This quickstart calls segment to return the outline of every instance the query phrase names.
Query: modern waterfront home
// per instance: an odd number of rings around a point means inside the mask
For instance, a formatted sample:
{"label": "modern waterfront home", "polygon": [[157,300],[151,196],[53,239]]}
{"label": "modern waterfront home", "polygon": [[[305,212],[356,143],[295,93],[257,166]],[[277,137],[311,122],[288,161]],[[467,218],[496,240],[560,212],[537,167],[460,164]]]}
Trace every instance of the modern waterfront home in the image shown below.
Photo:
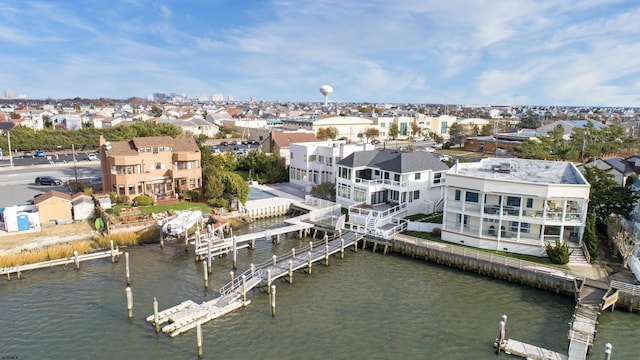
{"label": "modern waterfront home", "polygon": [[168,136],[158,136],[154,137],[136,137],[128,141],[108,142],[101,136],[100,141],[100,154],[103,192],[115,192],[119,195],[126,195],[132,199],[136,196],[142,194],[153,196],[157,199],[172,198],[181,193],[191,190],[199,190],[202,186],[201,161],[201,154],[198,147],[193,138],[174,139]]}
{"label": "modern waterfront home", "polygon": [[366,143],[359,145],[351,144],[346,144],[346,141],[324,141],[319,142],[292,143],[290,146],[290,155],[289,182],[310,192],[311,187],[326,182],[335,183],[337,166],[337,163],[355,151],[374,150],[374,145]]}
{"label": "modern waterfront home", "polygon": [[581,245],[586,220],[590,186],[578,169],[571,162],[563,162],[509,158],[489,158],[473,163],[462,163],[454,165],[446,174],[444,215],[441,236],[443,240],[475,247],[538,256],[546,256],[545,244],[549,243],[554,244],[556,240],[574,247]]}
{"label": "modern waterfront home", "polygon": [[420,213],[430,213],[442,209],[444,190],[444,173],[450,168],[429,152],[405,152],[389,149],[372,150],[355,152],[338,162],[338,173],[336,179],[336,201],[343,207],[349,208],[349,222],[354,230],[380,236],[388,236],[393,233],[403,230],[401,219],[409,215]]}

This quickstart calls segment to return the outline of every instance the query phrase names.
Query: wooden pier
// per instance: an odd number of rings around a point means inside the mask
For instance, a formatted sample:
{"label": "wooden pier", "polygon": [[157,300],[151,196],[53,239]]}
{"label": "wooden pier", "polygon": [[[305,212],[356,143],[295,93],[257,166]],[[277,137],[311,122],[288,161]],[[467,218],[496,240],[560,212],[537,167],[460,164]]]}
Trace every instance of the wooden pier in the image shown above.
{"label": "wooden pier", "polygon": [[279,243],[280,236],[284,234],[298,232],[300,237],[308,233],[309,230],[314,227],[313,223],[305,221],[309,217],[308,213],[294,218],[288,219],[284,221],[286,226],[253,233],[245,234],[223,238],[217,237],[212,234],[208,235],[196,235],[195,248],[195,254],[198,259],[205,259],[209,256],[213,257],[227,254],[248,247],[253,248],[255,240],[270,240],[275,239],[274,242]]}
{"label": "wooden pier", "polygon": [[117,247],[114,249],[105,251],[79,255],[77,253],[73,256],[59,259],[36,263],[10,267],[0,268],[0,276],[5,274],[10,281],[11,279],[11,274],[16,274],[17,278],[20,279],[23,272],[32,270],[48,268],[52,268],[56,266],[65,266],[69,264],[75,264],[76,269],[79,269],[81,262],[111,257],[112,262],[116,262],[123,253]]}
{"label": "wooden pier", "polygon": [[220,289],[220,296],[212,300],[197,304],[190,300],[147,317],[147,321],[157,326],[168,323],[162,328],[162,332],[174,337],[192,329],[196,327],[198,323],[202,324],[250,304],[246,297],[247,292],[265,282],[268,292],[274,280],[284,277],[288,277],[288,281],[292,282],[293,271],[304,269],[310,274],[314,262],[323,262],[327,267],[329,263],[329,256],[337,253],[344,254],[344,250],[351,246],[356,250],[358,241],[363,237],[355,232],[347,232],[340,238],[334,237],[321,240],[299,249],[292,249],[291,253],[278,257],[274,255],[272,259],[259,265],[252,265],[249,269],[235,277]]}

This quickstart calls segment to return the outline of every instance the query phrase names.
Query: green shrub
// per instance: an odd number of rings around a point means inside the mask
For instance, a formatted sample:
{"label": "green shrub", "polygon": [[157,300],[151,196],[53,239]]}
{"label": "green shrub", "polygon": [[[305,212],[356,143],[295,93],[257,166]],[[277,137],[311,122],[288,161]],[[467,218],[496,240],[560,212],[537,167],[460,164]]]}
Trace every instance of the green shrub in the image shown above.
{"label": "green shrub", "polygon": [[441,228],[437,228],[437,227],[431,231],[431,235],[435,238],[440,238],[441,234]]}
{"label": "green shrub", "polygon": [[549,243],[545,245],[547,255],[551,263],[563,265],[568,263],[570,257],[569,246],[565,243],[560,243],[557,239],[554,246]]}
{"label": "green shrub", "polygon": [[140,206],[144,206],[153,205],[154,200],[151,196],[145,195],[139,195],[134,198],[134,203],[136,203]]}

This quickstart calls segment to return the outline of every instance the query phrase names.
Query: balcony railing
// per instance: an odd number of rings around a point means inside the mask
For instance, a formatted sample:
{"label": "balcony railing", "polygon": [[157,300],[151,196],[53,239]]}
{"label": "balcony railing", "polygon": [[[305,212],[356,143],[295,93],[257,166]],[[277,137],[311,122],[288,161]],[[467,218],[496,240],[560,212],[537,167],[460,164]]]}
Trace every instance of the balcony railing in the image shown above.
{"label": "balcony railing", "polygon": [[392,180],[388,179],[372,179],[356,178],[354,183],[360,184],[364,184],[369,186],[376,185],[388,185],[398,187],[406,187],[407,182],[397,181]]}

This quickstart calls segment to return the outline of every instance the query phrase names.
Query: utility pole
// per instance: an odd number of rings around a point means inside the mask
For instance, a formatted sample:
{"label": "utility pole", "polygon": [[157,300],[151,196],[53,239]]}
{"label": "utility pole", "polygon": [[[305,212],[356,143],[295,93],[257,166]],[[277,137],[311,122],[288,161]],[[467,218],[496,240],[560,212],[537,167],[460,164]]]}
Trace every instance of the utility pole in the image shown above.
{"label": "utility pole", "polygon": [[75,192],[78,192],[78,181],[77,164],[75,152],[75,146],[76,145],[72,144],[72,155],[74,166],[75,184]]}

